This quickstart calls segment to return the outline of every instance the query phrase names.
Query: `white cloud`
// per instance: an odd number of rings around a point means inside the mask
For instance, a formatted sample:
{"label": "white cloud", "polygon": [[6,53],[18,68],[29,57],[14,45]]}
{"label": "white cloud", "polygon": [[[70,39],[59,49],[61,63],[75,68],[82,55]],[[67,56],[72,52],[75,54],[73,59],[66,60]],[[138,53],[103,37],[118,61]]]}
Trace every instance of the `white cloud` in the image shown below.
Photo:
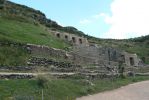
{"label": "white cloud", "polygon": [[80,21],[80,25],[81,24],[83,25],[90,24],[92,21],[88,19],[84,19]]}
{"label": "white cloud", "polygon": [[128,38],[130,36],[140,36],[149,34],[149,8],[148,3],[149,5],[149,0],[114,0],[111,5],[111,8],[112,16],[109,16],[103,13],[101,15],[105,17],[105,21],[106,23],[111,25],[110,29],[109,30],[105,35],[105,37],[118,38]]}
{"label": "white cloud", "polygon": [[103,13],[99,13],[101,14],[98,14],[88,17],[88,19],[84,19],[79,22],[80,24],[85,25],[95,22],[99,19],[104,16],[105,16],[107,15]]}
{"label": "white cloud", "polygon": [[100,13],[91,17],[94,19],[98,19],[102,17],[105,17],[107,15],[104,13]]}
{"label": "white cloud", "polygon": [[[101,14],[98,14],[91,17],[94,19],[99,19],[102,15]],[[102,14],[103,14],[103,13],[102,12]]]}

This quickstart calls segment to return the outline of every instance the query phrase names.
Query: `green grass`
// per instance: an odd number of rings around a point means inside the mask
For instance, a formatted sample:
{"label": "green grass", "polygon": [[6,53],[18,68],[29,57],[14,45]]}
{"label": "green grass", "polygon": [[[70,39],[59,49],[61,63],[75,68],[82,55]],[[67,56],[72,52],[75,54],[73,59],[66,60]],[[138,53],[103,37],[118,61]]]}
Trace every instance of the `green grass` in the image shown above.
{"label": "green grass", "polygon": [[5,66],[20,66],[28,64],[27,63],[28,57],[29,59],[29,53],[28,55],[27,51],[20,47],[16,47],[6,46],[1,46],[0,49],[0,65]]}
{"label": "green grass", "polygon": [[58,39],[52,35],[46,30],[44,26],[41,25],[36,22],[36,25],[35,22],[31,21],[30,22],[28,21],[24,21],[27,19],[23,19],[25,20],[23,21],[22,22],[23,18],[21,19],[20,17],[16,16],[8,16],[10,17],[6,16],[8,17],[0,17],[0,39],[1,41],[5,40],[6,42],[6,40],[11,41],[22,43],[29,43],[42,45],[46,45],[52,47],[63,49],[66,47],[70,46],[69,45],[63,41],[59,39]]}
{"label": "green grass", "polygon": [[[55,79],[48,81],[43,89],[44,95],[44,100],[75,100],[76,97],[79,97],[84,95],[97,93],[100,92],[114,89],[131,83],[140,81],[147,80],[149,79],[149,77],[145,76],[138,76],[134,78],[132,78],[132,77],[124,79],[119,79],[119,78],[112,81],[108,79],[98,80],[93,81],[94,84],[96,84],[92,86],[87,84],[82,80],[63,79],[59,79],[55,80]],[[0,100],[13,100],[11,99],[15,97],[22,98],[26,98],[21,100],[27,100],[27,97],[32,97],[36,100],[41,100],[41,94],[42,88],[38,86],[37,81],[38,80],[0,80]],[[19,100],[21,99],[17,99]],[[70,99],[67,99],[68,98]]]}
{"label": "green grass", "polygon": [[11,100],[11,98],[17,96],[22,96],[20,95],[25,96],[29,96],[35,94],[36,90],[38,90],[38,85],[37,87],[36,81],[32,80],[1,80],[0,83],[1,84],[0,87],[0,100]]}
{"label": "green grass", "polygon": [[[8,15],[10,16],[0,17],[0,42],[9,43],[21,43],[25,44],[29,43],[32,44],[45,45],[51,47],[62,49],[65,49],[70,46],[65,42],[64,41],[59,39],[55,37],[45,29],[45,27],[34,21],[30,19],[27,19],[23,17]],[[30,55],[27,52],[27,51],[18,46],[19,47],[14,47],[6,45],[1,45],[0,48],[0,65],[9,66],[19,66],[28,64],[26,63]]]}

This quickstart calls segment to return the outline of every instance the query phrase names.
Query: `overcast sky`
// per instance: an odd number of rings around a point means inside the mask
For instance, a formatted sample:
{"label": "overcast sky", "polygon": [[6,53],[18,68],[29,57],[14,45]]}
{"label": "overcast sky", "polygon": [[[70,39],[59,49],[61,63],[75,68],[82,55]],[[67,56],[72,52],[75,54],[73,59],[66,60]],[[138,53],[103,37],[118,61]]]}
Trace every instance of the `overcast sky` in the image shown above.
{"label": "overcast sky", "polygon": [[58,22],[58,24],[62,25],[63,26],[73,26],[82,31],[86,34],[97,37],[102,38],[111,38],[118,39],[131,38],[140,36],[147,35],[149,34],[149,0],[9,0],[11,1],[31,7],[41,11],[46,14],[47,18],[51,19]]}

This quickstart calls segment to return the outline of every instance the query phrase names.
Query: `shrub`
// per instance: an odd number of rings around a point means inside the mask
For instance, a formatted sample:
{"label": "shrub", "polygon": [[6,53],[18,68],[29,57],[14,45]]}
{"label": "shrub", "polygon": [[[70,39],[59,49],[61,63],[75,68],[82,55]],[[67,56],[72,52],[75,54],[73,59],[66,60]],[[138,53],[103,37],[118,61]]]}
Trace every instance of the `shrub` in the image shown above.
{"label": "shrub", "polygon": [[44,88],[46,85],[48,81],[48,78],[44,76],[38,76],[37,79],[37,84],[40,88]]}

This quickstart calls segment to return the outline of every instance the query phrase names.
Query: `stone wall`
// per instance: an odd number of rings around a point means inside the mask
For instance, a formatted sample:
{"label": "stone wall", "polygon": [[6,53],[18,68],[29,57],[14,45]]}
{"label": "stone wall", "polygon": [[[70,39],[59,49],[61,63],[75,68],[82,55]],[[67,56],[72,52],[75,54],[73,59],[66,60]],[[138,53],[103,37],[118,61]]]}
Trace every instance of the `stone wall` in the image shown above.
{"label": "stone wall", "polygon": [[74,45],[88,46],[88,40],[86,38],[77,36],[77,35],[72,34],[64,32],[50,31],[50,32],[58,38],[62,39],[71,43]]}
{"label": "stone wall", "polygon": [[4,74],[0,74],[0,79],[30,79],[36,77],[33,75],[27,74],[29,75],[25,74],[24,75],[22,74],[8,74],[10,75]]}
{"label": "stone wall", "polygon": [[0,66],[0,71],[32,71],[36,69],[36,67],[34,66]]}
{"label": "stone wall", "polygon": [[27,48],[30,52],[32,55],[33,56],[35,56],[48,57],[46,58],[50,57],[48,58],[53,57],[59,59],[68,59],[68,55],[69,56],[66,51],[59,49],[51,48],[47,46],[35,45],[31,44],[27,44]]}
{"label": "stone wall", "polygon": [[124,56],[124,61],[127,66],[139,66],[139,65],[141,61],[136,54],[132,54],[125,52],[124,53],[123,51],[122,56]]}
{"label": "stone wall", "polygon": [[29,65],[36,66],[45,66],[52,65],[58,68],[78,68],[82,66],[75,64],[74,64],[67,62],[61,62],[48,59],[43,58],[31,57],[33,58],[29,59]]}
{"label": "stone wall", "polygon": [[74,46],[72,54],[74,58],[73,60],[77,62],[81,62],[87,64],[91,64],[104,65],[102,64],[107,65],[113,65],[118,64],[115,62],[118,62],[120,55],[120,51],[117,50],[112,48],[101,47],[96,45],[93,45],[89,46]]}
{"label": "stone wall", "polygon": [[16,43],[10,42],[2,42],[1,40],[0,44],[1,46],[6,45],[15,47],[19,47],[24,48],[22,49],[29,51],[27,52],[31,54],[31,56],[36,57],[41,57],[49,59],[53,58],[57,60],[68,61],[72,63],[74,63],[86,65],[95,64],[93,65],[103,66],[103,65],[107,66],[109,65],[114,66],[118,66],[118,64],[119,60],[123,60],[124,63],[128,66],[141,66],[141,61],[136,54],[129,54],[129,53],[114,49],[114,48],[103,47],[95,45],[85,46],[80,45],[74,46],[73,45],[73,50],[70,52],[68,52],[64,50],[52,48],[45,46],[29,44],[25,45],[27,44]]}
{"label": "stone wall", "polygon": [[135,54],[131,54],[123,51],[108,47],[103,47],[96,45],[92,45],[88,46],[74,46],[73,50],[73,54],[72,54],[75,59],[73,59],[74,61],[79,62],[79,61],[87,64],[97,64],[101,65],[103,64],[105,65],[118,66],[119,61],[123,61],[125,65],[130,66],[141,66],[142,64],[142,62],[140,58]]}
{"label": "stone wall", "polygon": [[79,64],[83,64],[84,65],[88,64],[101,65],[99,66],[105,65],[109,65],[114,66],[118,65],[119,60],[122,58],[123,58],[124,63],[128,66],[141,66],[139,65],[141,61],[136,54],[129,54],[129,53],[114,49],[115,48],[104,47],[95,45],[85,46],[81,45],[77,45],[73,46],[73,50],[70,52],[68,52],[64,50],[52,48],[45,46],[29,44],[25,45],[27,44],[16,43],[10,42],[2,42],[1,40],[0,44],[1,46],[6,45],[15,47],[19,47],[24,48],[22,49],[29,51],[27,52],[31,54],[31,56],[36,57],[41,57],[50,59],[53,58],[57,60],[67,61]]}

